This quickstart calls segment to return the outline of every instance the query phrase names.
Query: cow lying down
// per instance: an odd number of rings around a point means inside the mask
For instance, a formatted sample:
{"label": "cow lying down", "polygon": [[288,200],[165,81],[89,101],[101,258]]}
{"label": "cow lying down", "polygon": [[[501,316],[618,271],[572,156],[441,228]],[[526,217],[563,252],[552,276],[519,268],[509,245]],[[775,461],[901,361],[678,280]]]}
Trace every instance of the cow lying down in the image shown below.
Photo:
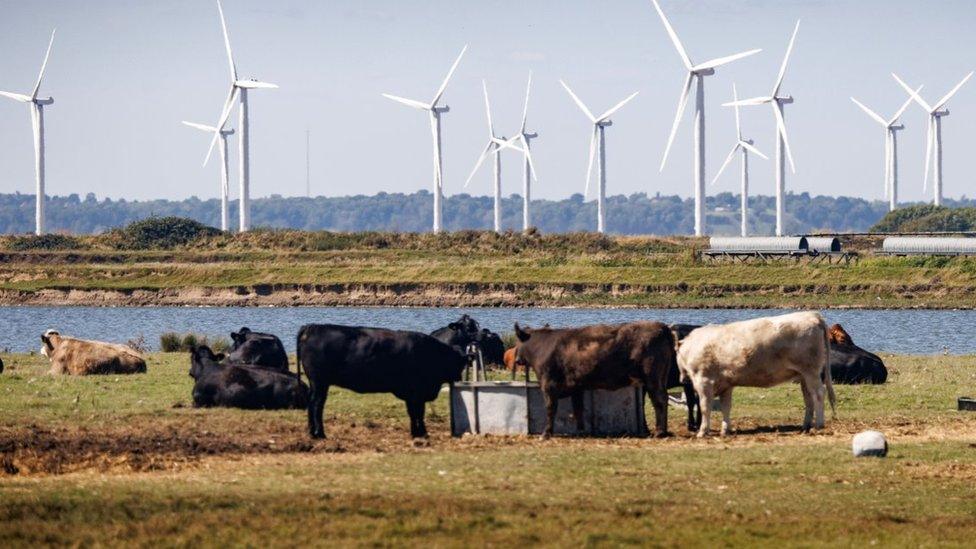
{"label": "cow lying down", "polygon": [[830,361],[831,375],[835,383],[848,384],[881,384],[886,383],[888,372],[881,358],[855,345],[850,337],[840,324],[834,324],[829,330],[830,342]]}
{"label": "cow lying down", "polygon": [[78,339],[60,335],[56,330],[49,330],[41,336],[42,344],[41,353],[50,359],[51,365],[50,374],[90,375],[105,374],[124,374],[145,373],[147,369],[145,359],[137,352],[129,347],[116,344]]}
{"label": "cow lying down", "polygon": [[301,409],[306,407],[308,402],[308,389],[296,374],[265,367],[229,362],[220,362],[226,357],[222,354],[215,354],[208,346],[198,346],[190,351],[191,365],[189,375],[195,380],[192,394],[194,407],[226,407],[248,409]]}
{"label": "cow lying down", "polygon": [[816,428],[824,428],[824,393],[828,394],[832,410],[836,404],[828,360],[828,333],[823,317],[817,312],[801,312],[720,325],[709,325],[691,331],[678,345],[677,361],[683,379],[691,381],[698,395],[702,410],[702,422],[697,436],[703,437],[709,432],[712,401],[717,395],[720,399],[723,418],[721,434],[729,433],[732,390],[737,386],[770,387],[789,381],[798,381],[801,385],[805,406],[803,430],[809,431],[816,415]]}

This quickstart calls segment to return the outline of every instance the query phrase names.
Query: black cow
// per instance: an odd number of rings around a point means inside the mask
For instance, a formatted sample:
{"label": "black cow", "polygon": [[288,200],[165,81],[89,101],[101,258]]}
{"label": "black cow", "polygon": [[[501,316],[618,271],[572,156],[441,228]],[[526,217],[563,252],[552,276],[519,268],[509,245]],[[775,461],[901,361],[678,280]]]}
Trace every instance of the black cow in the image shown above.
{"label": "black cow", "polygon": [[841,325],[835,323],[829,330],[831,379],[834,383],[847,384],[884,384],[887,379],[888,372],[881,358],[855,345]]}
{"label": "black cow", "polygon": [[578,430],[584,429],[583,410],[583,396],[585,389],[617,389],[631,385],[635,381],[642,382],[654,408],[656,422],[655,435],[668,437],[667,424],[668,397],[665,386],[668,372],[677,365],[674,337],[668,326],[657,322],[636,322],[619,325],[600,325],[566,329],[523,329],[515,323],[515,332],[519,342],[516,348],[516,366],[532,367],[539,381],[547,411],[547,421],[543,438],[552,436],[559,398],[571,397]]}
{"label": "black cow", "polygon": [[[682,383],[680,377],[680,372],[676,364],[668,373],[667,384],[667,388],[682,387],[684,392],[686,405],[688,410],[688,414],[687,427],[690,432],[695,432],[699,429],[702,415],[700,403],[696,392],[690,381],[686,383]],[[675,340],[680,343],[688,334],[700,326],[687,324],[672,324],[670,327],[675,337]]]}
{"label": "black cow", "polygon": [[430,335],[436,339],[455,348],[459,352],[464,353],[470,344],[476,344],[481,350],[485,364],[503,365],[505,348],[500,336],[486,329],[482,329],[476,320],[465,313],[459,320],[451,323],[446,326],[433,331]]}
{"label": "black cow", "polygon": [[227,360],[232,363],[254,365],[288,372],[289,368],[287,355],[280,339],[275,335],[251,331],[248,327],[243,327],[240,331],[231,333],[233,344],[227,356]]}
{"label": "black cow", "polygon": [[302,409],[308,405],[308,388],[297,375],[259,366],[222,362],[225,358],[223,354],[215,354],[208,346],[198,346],[191,350],[191,366],[189,374],[195,381],[192,394],[195,407],[225,407],[249,409]]}
{"label": "black cow", "polygon": [[0,359],[0,372],[1,374],[4,370],[4,365],[2,359]]}
{"label": "black cow", "polygon": [[309,434],[314,438],[324,438],[323,412],[330,387],[334,385],[360,393],[390,393],[405,402],[410,421],[410,429],[412,437],[427,437],[424,419],[425,403],[436,399],[444,383],[460,380],[468,357],[431,336],[422,333],[375,328],[334,325],[306,325],[301,328],[297,337],[297,361],[299,369],[304,368],[311,387],[311,395],[308,411]]}

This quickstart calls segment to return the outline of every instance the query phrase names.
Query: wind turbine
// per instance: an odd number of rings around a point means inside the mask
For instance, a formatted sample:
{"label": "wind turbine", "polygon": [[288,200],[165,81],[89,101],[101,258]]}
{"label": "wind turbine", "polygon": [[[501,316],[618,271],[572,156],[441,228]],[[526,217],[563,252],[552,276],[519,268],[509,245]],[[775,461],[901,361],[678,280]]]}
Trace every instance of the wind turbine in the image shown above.
{"label": "wind turbine", "polygon": [[483,85],[488,126],[488,141],[484,150],[478,159],[464,186],[466,188],[485,160],[489,155],[493,155],[494,165],[494,182],[493,186],[494,208],[493,215],[494,221],[493,226],[496,233],[501,233],[501,151],[508,148],[525,153],[524,149],[518,147],[513,144],[519,140],[519,135],[510,139],[495,135],[493,124],[489,98],[486,83],[483,79]]}
{"label": "wind turbine", "polygon": [[[749,151],[762,158],[768,160],[767,156],[754,147],[754,140],[742,138],[739,106],[735,105],[736,133],[736,143],[729,154],[713,180],[713,184],[717,181],[725,169],[733,159],[736,153],[741,151],[741,237],[748,237],[748,190],[749,180],[748,169]],[[733,101],[738,102],[737,87],[733,83]]]}
{"label": "wind turbine", "polygon": [[789,144],[785,125],[784,106],[794,102],[793,96],[780,96],[779,94],[785,75],[786,70],[800,25],[800,21],[798,19],[776,81],[769,96],[759,97],[723,104],[723,106],[749,106],[767,104],[771,106],[776,122],[776,187],[776,236],[782,236],[783,232],[785,208],[785,162],[784,157],[788,158],[791,168],[791,172],[795,173],[795,164]]}
{"label": "wind turbine", "polygon": [[975,74],[971,72],[939,101],[932,106],[927,103],[903,81],[895,73],[891,74],[895,79],[929,115],[929,122],[927,134],[926,161],[923,189],[927,190],[928,181],[933,152],[935,157],[933,172],[933,181],[934,203],[937,207],[942,205],[943,191],[943,179],[942,118],[950,114],[948,109],[943,109],[951,98]]}
{"label": "wind turbine", "polygon": [[277,85],[252,79],[243,79],[239,78],[230,43],[229,35],[221,3],[217,0],[217,5],[220,18],[229,65],[231,80],[230,90],[219,121],[215,126],[214,135],[204,165],[208,163],[217,142],[221,137],[220,133],[216,129],[224,127],[232,109],[235,99],[239,97],[240,106],[239,113],[239,176],[240,180],[239,219],[239,231],[244,232],[250,230],[250,196],[249,192],[250,180],[249,147],[249,113],[248,92],[252,89],[277,89]]}
{"label": "wind turbine", "polygon": [[531,140],[539,137],[538,132],[529,132],[527,129],[527,117],[532,78],[532,74],[530,71],[527,86],[521,126],[517,138],[521,140],[523,145],[522,149],[524,153],[523,158],[523,231],[528,231],[531,226],[530,205],[531,200],[530,191],[530,179],[537,181],[534,163],[531,154]]}
{"label": "wind turbine", "polygon": [[694,136],[695,236],[702,236],[705,232],[705,136],[704,77],[715,74],[715,68],[758,53],[762,49],[755,49],[725,57],[714,59],[697,65],[693,64],[675,31],[666,17],[657,0],[652,1],[686,69],[687,73],[679,100],[677,111],[660,168],[663,173],[679,124],[680,125],[689,97],[693,81],[697,81],[696,96]]}
{"label": "wind turbine", "polygon": [[635,92],[598,117],[594,116],[587,107],[576,95],[564,81],[560,80],[560,82],[578,106],[593,124],[593,130],[590,142],[589,162],[588,164],[584,197],[588,197],[589,185],[596,152],[599,148],[599,159],[597,163],[598,177],[598,196],[597,200],[598,212],[598,222],[597,231],[601,234],[605,232],[605,208],[604,204],[606,195],[606,166],[605,143],[605,129],[613,124],[609,117],[639,94]]}
{"label": "wind turbine", "polygon": [[52,33],[47,51],[35,85],[30,95],[0,91],[1,95],[20,102],[30,104],[30,110],[34,141],[35,155],[36,193],[35,226],[35,234],[40,235],[45,233],[45,151],[44,128],[44,107],[54,103],[54,99],[50,97],[38,97],[39,91],[50,55],[56,32],[56,28]]}
{"label": "wind turbine", "polygon": [[229,230],[229,174],[228,151],[228,137],[234,133],[233,129],[218,128],[193,122],[183,121],[184,125],[212,134],[219,132],[220,140],[219,150],[221,162],[221,229],[225,232]]}
{"label": "wind turbine", "polygon": [[467,50],[467,45],[465,45],[449,71],[446,77],[430,102],[426,103],[389,94],[381,94],[386,98],[417,109],[428,112],[431,128],[433,141],[434,183],[434,200],[433,233],[439,233],[442,229],[442,206],[443,192],[442,169],[441,122],[441,115],[450,111],[449,105],[439,106],[438,104],[451,78]]}
{"label": "wind turbine", "polygon": [[[897,124],[907,108],[913,101],[912,96],[905,102],[892,118],[886,120],[853,97],[850,97],[852,101],[871,118],[881,124],[885,131],[885,196],[889,201],[889,211],[893,211],[897,208],[898,194],[897,132],[906,128],[903,124]],[[917,94],[923,87],[921,86],[913,92]]]}

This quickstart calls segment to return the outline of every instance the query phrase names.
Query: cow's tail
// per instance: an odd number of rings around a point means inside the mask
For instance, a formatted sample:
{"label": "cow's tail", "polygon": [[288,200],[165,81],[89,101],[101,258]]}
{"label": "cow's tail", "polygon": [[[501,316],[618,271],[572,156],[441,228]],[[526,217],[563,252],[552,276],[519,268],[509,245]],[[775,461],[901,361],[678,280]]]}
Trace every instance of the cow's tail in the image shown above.
{"label": "cow's tail", "polygon": [[[296,338],[296,373],[300,382],[302,375],[302,355],[301,357],[302,344],[307,326],[302,326],[299,331]],[[305,378],[308,378],[307,373]],[[310,378],[309,381],[310,384]]]}
{"label": "cow's tail", "polygon": [[823,328],[825,357],[824,360],[824,379],[827,394],[831,408],[832,418],[836,419],[836,397],[833,386],[830,362],[830,350],[829,331],[825,321],[821,316],[821,327]]}

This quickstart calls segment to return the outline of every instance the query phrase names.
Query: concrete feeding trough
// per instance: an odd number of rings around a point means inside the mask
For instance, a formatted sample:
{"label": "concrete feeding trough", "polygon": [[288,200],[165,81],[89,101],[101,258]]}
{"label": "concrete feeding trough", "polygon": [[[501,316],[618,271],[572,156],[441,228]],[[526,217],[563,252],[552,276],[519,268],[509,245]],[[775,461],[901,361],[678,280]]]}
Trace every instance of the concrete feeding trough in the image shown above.
{"label": "concrete feeding trough", "polygon": [[976,398],[964,397],[960,397],[958,400],[958,411],[976,411]]}
{"label": "concrete feeding trough", "polygon": [[[514,435],[541,435],[546,425],[546,411],[542,392],[538,383],[529,381],[488,381],[477,353],[464,380],[450,385],[451,427],[452,435],[458,437],[469,434]],[[560,399],[554,426],[554,435],[618,436],[645,436],[649,434],[645,419],[643,386],[632,386],[613,391],[596,390],[584,392],[584,429],[580,432],[576,427],[576,420],[572,416],[571,398]]]}

